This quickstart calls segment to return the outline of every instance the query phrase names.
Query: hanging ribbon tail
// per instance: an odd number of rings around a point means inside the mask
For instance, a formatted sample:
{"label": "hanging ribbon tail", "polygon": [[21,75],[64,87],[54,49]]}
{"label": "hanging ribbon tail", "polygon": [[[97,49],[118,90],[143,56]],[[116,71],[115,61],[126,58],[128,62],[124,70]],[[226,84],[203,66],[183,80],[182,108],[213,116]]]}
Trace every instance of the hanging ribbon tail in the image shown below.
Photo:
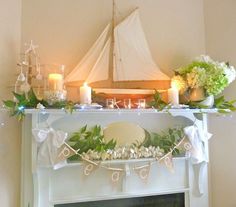
{"label": "hanging ribbon tail", "polygon": [[159,163],[165,165],[168,170],[172,173],[174,173],[174,168],[173,161],[172,152],[167,153],[165,156],[164,155],[161,159],[160,157]]}
{"label": "hanging ribbon tail", "polygon": [[208,162],[208,156],[206,151],[204,147],[204,141],[202,140],[206,140],[204,132],[203,134],[201,129],[199,132],[199,127],[198,127],[194,125],[193,126],[189,126],[184,128],[184,132],[187,137],[188,137],[190,142],[192,146],[192,147],[190,151],[190,155],[192,163],[195,164],[200,163],[204,161]]}
{"label": "hanging ribbon tail", "polygon": [[204,180],[207,175],[207,169],[206,171],[207,163],[205,162],[200,162],[202,163],[194,164],[193,166],[195,182],[194,181],[195,187],[195,191],[194,193],[199,196],[202,196],[204,193],[204,188],[205,190],[204,183],[205,185]]}
{"label": "hanging ribbon tail", "polygon": [[82,157],[82,159],[84,162],[83,174],[86,176],[88,176],[93,172],[99,167],[100,163],[97,163],[95,162]]}
{"label": "hanging ribbon tail", "polygon": [[205,132],[205,137],[207,138],[206,142],[207,141],[214,135],[208,132]]}
{"label": "hanging ribbon tail", "polygon": [[64,161],[70,157],[78,153],[71,147],[66,143],[64,143],[64,145],[63,143],[59,149],[58,147],[57,154],[57,155],[55,159],[54,164],[56,164]]}
{"label": "hanging ribbon tail", "polygon": [[149,177],[151,165],[151,163],[148,163],[147,165],[136,167],[134,167],[134,171],[136,172],[140,179],[146,182],[147,182]]}
{"label": "hanging ribbon tail", "polygon": [[211,137],[213,135],[204,130],[202,126],[194,126],[197,128],[199,135],[200,139],[205,142],[206,141],[208,141]]}

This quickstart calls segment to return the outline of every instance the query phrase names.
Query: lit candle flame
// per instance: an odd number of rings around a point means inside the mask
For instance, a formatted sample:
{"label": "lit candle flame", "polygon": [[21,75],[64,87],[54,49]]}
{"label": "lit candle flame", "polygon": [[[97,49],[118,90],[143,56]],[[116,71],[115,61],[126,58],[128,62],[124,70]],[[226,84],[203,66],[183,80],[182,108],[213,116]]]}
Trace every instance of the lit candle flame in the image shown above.
{"label": "lit candle flame", "polygon": [[49,79],[56,80],[62,80],[62,78],[63,78],[61,74],[56,73],[52,73],[50,74],[49,75]]}
{"label": "lit candle flame", "polygon": [[179,84],[176,80],[172,80],[171,83],[171,88],[179,90],[180,89],[180,85]]}

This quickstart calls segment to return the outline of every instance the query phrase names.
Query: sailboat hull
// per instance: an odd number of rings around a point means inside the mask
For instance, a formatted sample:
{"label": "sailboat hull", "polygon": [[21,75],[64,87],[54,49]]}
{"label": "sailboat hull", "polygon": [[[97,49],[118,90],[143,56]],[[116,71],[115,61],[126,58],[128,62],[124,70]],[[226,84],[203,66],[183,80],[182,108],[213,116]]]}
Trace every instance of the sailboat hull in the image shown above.
{"label": "sailboat hull", "polygon": [[[160,80],[142,81],[120,81],[116,82],[109,80],[103,80],[105,81],[101,81],[95,82],[90,84],[91,87],[96,88],[113,88],[132,89],[152,89],[165,90],[169,88],[170,88],[170,80]],[[69,87],[77,87],[83,85],[84,81],[74,81],[72,82],[66,83],[66,86]]]}
{"label": "sailboat hull", "polygon": [[[101,81],[90,84],[90,85],[96,93],[98,95],[103,99],[112,98],[116,98],[117,100],[126,99],[124,98],[139,99],[143,98],[147,101],[151,100],[153,96],[154,90],[155,89],[162,93],[162,98],[165,102],[168,99],[166,90],[171,87],[170,86],[170,81],[168,80],[146,81],[129,81],[115,82],[107,80],[105,81]],[[78,86],[82,85],[83,84],[82,80],[81,82],[71,82],[70,84],[66,84],[68,92],[68,96],[70,100],[76,101],[80,101],[77,99],[79,98],[78,93]]]}

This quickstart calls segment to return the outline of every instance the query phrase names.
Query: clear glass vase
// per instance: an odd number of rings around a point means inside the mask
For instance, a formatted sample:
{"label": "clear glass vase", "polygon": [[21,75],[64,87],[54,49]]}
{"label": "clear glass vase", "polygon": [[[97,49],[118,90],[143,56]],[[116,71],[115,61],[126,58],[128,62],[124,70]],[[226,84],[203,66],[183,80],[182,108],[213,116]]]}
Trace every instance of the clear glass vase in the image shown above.
{"label": "clear glass vase", "polygon": [[44,99],[51,105],[52,105],[57,102],[64,101],[66,100],[66,97],[67,93],[64,86],[64,67],[63,65],[57,66],[59,65],[47,65],[45,72],[46,72],[46,78],[44,94]]}

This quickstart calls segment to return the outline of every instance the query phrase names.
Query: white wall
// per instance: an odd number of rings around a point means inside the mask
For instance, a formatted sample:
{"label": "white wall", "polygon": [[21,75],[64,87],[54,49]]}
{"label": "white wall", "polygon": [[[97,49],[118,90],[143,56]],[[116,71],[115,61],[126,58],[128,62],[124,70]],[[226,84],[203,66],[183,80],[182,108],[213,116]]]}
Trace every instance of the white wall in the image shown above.
{"label": "white wall", "polygon": [[[236,199],[235,195],[236,189],[236,167],[235,162],[236,140],[236,115],[231,116],[219,117],[214,116],[210,117],[210,130],[214,135],[210,142],[210,153],[211,177],[212,207],[231,207],[236,206]],[[205,0],[206,40],[206,47],[207,53],[216,59],[221,60],[229,61],[232,65],[236,66],[236,12],[235,14],[236,6],[236,0]],[[225,90],[225,96],[231,100],[236,98],[236,82],[233,82],[231,86]]]}
{"label": "white wall", "polygon": [[[5,126],[0,126],[0,207],[15,207],[19,206],[20,184],[20,124],[14,119],[8,117],[8,115],[0,111],[0,123],[5,122]],[[11,87],[14,82],[16,71],[16,62],[19,54],[20,44],[21,18],[21,0],[0,0],[0,78],[0,100],[4,99],[11,98]]]}

